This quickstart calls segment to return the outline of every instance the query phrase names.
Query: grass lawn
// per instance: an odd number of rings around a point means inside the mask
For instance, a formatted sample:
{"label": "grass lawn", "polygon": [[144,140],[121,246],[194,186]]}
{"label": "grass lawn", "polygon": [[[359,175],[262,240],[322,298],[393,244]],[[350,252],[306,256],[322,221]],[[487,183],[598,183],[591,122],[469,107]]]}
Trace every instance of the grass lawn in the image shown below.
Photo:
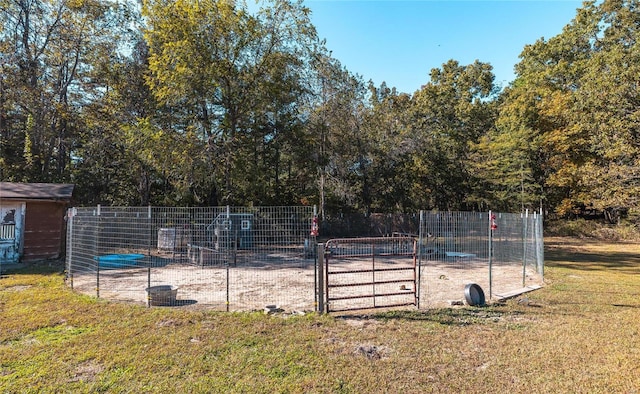
{"label": "grass lawn", "polygon": [[471,307],[418,311],[397,311],[345,316],[239,314],[175,308],[150,308],[107,302],[76,294],[64,286],[61,270],[42,266],[0,277],[0,392],[65,392],[152,393],[156,392],[251,393],[423,393],[434,392],[509,393],[637,393],[640,388],[640,244],[610,244],[566,238],[546,239],[545,288],[504,303],[480,308]]}

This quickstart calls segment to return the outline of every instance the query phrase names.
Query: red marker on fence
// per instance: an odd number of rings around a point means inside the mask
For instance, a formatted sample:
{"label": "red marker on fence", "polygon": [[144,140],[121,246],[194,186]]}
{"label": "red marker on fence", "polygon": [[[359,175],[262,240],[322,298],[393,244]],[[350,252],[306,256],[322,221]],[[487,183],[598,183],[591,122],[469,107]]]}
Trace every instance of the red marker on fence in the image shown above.
{"label": "red marker on fence", "polygon": [[318,228],[318,217],[316,216],[314,216],[313,220],[312,218],[311,232],[311,236],[318,236],[319,232]]}
{"label": "red marker on fence", "polygon": [[495,214],[491,214],[490,221],[491,219],[490,229],[493,230],[497,230],[498,227],[495,221],[496,217]]}

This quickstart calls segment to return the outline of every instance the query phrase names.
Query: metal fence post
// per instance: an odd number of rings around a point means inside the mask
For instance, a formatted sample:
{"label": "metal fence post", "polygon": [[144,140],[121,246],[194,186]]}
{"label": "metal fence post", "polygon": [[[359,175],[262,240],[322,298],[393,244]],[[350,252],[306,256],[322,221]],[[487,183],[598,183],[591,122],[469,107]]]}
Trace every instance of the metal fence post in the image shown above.
{"label": "metal fence post", "polygon": [[151,286],[151,272],[152,260],[151,251],[153,242],[154,234],[152,222],[152,208],[149,204],[147,213],[148,219],[149,234],[148,249],[149,261],[148,265],[147,276],[147,307],[151,307],[151,294],[150,290]]}
{"label": "metal fence post", "polygon": [[528,232],[529,212],[527,208],[524,215],[523,226],[523,255],[522,262],[523,260],[522,279],[522,287],[525,287],[526,283],[526,264],[527,266],[526,258],[527,254],[526,252],[528,240]]}
{"label": "metal fence post", "polygon": [[542,209],[539,215],[534,215],[534,223],[536,256],[537,273],[544,279],[544,249],[543,226],[543,220]]}
{"label": "metal fence post", "polygon": [[417,308],[420,309],[421,289],[421,285],[422,279],[421,270],[423,255],[423,246],[425,243],[425,233],[424,229],[426,228],[425,217],[425,211],[420,209],[419,217],[418,240],[417,250],[418,256],[418,276],[416,288],[417,300]]}
{"label": "metal fence post", "polygon": [[323,243],[318,243],[317,247],[316,260],[316,275],[317,279],[316,292],[317,308],[317,312],[321,314],[325,312],[325,304],[324,302],[325,298],[324,287],[325,289],[324,260],[325,248]]}
{"label": "metal fence post", "polygon": [[97,217],[96,222],[96,236],[95,243],[96,241],[95,253],[94,257],[96,261],[96,297],[99,298],[100,296],[99,287],[100,289],[100,248],[101,226],[101,207],[99,203],[97,206],[96,213]]}
{"label": "metal fence post", "polygon": [[493,248],[493,231],[492,221],[493,215],[492,211],[489,211],[489,218],[488,222],[489,232],[489,246],[488,254],[489,276],[489,299],[493,298],[492,297],[492,270]]}
{"label": "metal fence post", "polygon": [[225,309],[228,313],[230,309],[230,276],[229,278],[230,272],[230,265],[228,260],[225,261],[226,281],[226,296]]}
{"label": "metal fence post", "polygon": [[76,210],[75,208],[69,208],[67,211],[68,224],[67,239],[67,245],[68,243],[67,252],[67,265],[66,269],[67,273],[67,277],[70,282],[70,287],[73,291],[73,271],[72,267],[73,253],[73,235],[73,227]]}

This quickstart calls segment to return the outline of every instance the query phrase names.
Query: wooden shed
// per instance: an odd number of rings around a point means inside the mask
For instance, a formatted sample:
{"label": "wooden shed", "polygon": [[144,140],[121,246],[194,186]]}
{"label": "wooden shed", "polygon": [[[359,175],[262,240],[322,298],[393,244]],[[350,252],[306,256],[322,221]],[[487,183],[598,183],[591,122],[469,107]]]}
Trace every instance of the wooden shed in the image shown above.
{"label": "wooden shed", "polygon": [[0,182],[0,262],[7,263],[26,262],[45,259],[53,259],[61,257],[64,253],[66,224],[65,219],[66,209],[71,200],[74,187],[73,184],[27,183]]}

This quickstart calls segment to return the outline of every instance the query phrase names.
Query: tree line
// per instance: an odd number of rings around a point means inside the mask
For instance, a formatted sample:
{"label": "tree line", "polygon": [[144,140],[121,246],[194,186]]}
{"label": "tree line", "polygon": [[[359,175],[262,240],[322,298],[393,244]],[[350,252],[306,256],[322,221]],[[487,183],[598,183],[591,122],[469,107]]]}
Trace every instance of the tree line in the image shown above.
{"label": "tree line", "polygon": [[495,84],[491,64],[480,61],[465,65],[453,59],[430,71],[428,81],[414,93],[404,93],[383,83],[377,85],[347,70],[330,52],[310,21],[310,11],[302,1],[276,0],[261,2],[259,11],[251,12],[241,0],[146,0],[140,3],[111,0],[0,0],[0,179],[10,182],[74,182],[78,204],[139,205],[286,205],[315,204],[324,212],[410,212],[418,209],[519,211],[528,209],[566,216],[588,211],[606,212],[610,221],[637,207],[640,182],[640,11],[638,0],[586,1],[559,35],[524,46],[514,81],[503,90]]}

